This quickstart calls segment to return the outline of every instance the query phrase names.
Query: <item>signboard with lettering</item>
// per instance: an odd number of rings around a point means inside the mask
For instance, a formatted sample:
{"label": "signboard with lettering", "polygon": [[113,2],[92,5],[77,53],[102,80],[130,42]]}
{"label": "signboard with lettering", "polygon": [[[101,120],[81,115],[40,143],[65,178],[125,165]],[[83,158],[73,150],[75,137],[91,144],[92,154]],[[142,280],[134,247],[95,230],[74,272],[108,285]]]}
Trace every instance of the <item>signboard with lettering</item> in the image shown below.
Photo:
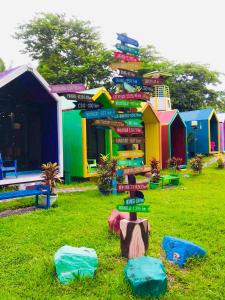
{"label": "signboard with lettering", "polygon": [[148,86],[142,85],[141,89],[143,92],[147,92],[152,93],[154,92],[154,87],[152,86]]}
{"label": "signboard with lettering", "polygon": [[143,125],[142,122],[143,124],[143,121],[139,119],[129,119],[124,121],[127,126],[140,127],[144,126]]}
{"label": "signboard with lettering", "polygon": [[143,133],[143,128],[141,127],[129,127],[123,126],[125,127],[116,127],[115,129],[116,133],[121,134],[143,134],[144,132]]}
{"label": "signboard with lettering", "polygon": [[92,101],[93,99],[92,100],[93,95],[86,94],[76,93],[67,93],[62,95],[65,96],[68,100],[87,101]]}
{"label": "signboard with lettering", "polygon": [[[110,118],[115,115],[115,109],[113,108],[110,108],[106,109],[99,109],[92,111],[82,111],[81,113],[81,117],[88,119],[92,119],[107,118],[109,117]],[[123,127],[118,127],[121,128]]]}
{"label": "signboard with lettering", "polygon": [[134,55],[139,56],[140,52],[141,51],[137,48],[131,47],[128,46],[123,44],[118,43],[114,46],[120,51]]}
{"label": "signboard with lettering", "polygon": [[118,160],[117,163],[118,166],[131,167],[137,167],[142,165],[143,163],[143,158],[142,160],[140,159],[133,159],[131,160]]}
{"label": "signboard with lettering", "polygon": [[137,100],[131,100],[133,101],[127,100],[115,100],[114,105],[116,106],[114,107],[130,108],[137,108],[141,107],[141,101]]}
{"label": "signboard with lettering", "polygon": [[121,34],[117,33],[117,39],[121,41],[121,43],[125,44],[129,44],[134,46],[139,47],[139,45],[138,41],[134,39],[129,37],[125,34]]}
{"label": "signboard with lettering", "polygon": [[142,63],[140,62],[117,62],[110,64],[111,69],[114,70],[119,69],[132,70],[136,71],[134,70],[140,70],[142,67]]}
{"label": "signboard with lettering", "polygon": [[120,174],[126,176],[124,175],[129,175],[133,174],[133,175],[137,174],[150,172],[150,167],[146,166],[141,166],[139,167],[127,168],[120,170]]}
{"label": "signboard with lettering", "polygon": [[102,119],[98,119],[94,120],[94,121],[92,125],[99,126],[115,127],[116,127],[120,126],[119,127],[125,126],[125,123],[121,121],[112,120]]}
{"label": "signboard with lettering", "polygon": [[77,84],[64,84],[52,85],[48,86],[50,87],[50,92],[52,93],[56,93],[60,94],[65,93],[75,93],[86,90],[85,89],[85,86],[83,84],[79,83]]}
{"label": "signboard with lettering", "polygon": [[144,137],[116,137],[118,138],[114,138],[114,143],[117,144],[129,145],[130,144],[144,144],[145,140],[144,141]]}
{"label": "signboard with lettering", "polygon": [[127,83],[131,85],[135,85],[140,86],[142,85],[142,78],[126,77],[115,77],[111,80],[115,83],[113,84],[120,84]]}
{"label": "signboard with lettering", "polygon": [[149,205],[128,205],[130,206],[122,205],[117,205],[116,207],[118,211],[123,212],[149,212]]}
{"label": "signboard with lettering", "polygon": [[128,92],[130,93],[125,93],[111,94],[112,99],[115,100],[119,99],[124,100],[149,100],[149,95],[148,95],[143,92]]}
{"label": "signboard with lettering", "polygon": [[140,61],[139,57],[130,55],[131,54],[127,54],[122,52],[115,52],[114,50],[114,59],[121,60],[122,60],[126,62],[136,62]]}
{"label": "signboard with lettering", "polygon": [[141,150],[125,150],[123,151],[118,151],[117,159],[118,158],[120,159],[123,158],[121,159],[126,158],[137,158],[142,157],[144,156],[144,152]]}
{"label": "signboard with lettering", "polygon": [[129,113],[117,113],[111,117],[114,119],[123,119],[121,120],[132,118],[132,119],[135,118],[140,118],[142,117],[142,113],[140,112],[133,112]]}
{"label": "signboard with lettering", "polygon": [[119,192],[128,191],[134,191],[143,190],[147,190],[148,187],[147,186],[148,183],[137,183],[135,184],[117,184],[117,189]]}
{"label": "signboard with lettering", "polygon": [[132,71],[127,70],[119,69],[119,75],[126,77],[136,77],[137,75],[137,73]]}
{"label": "signboard with lettering", "polygon": [[99,103],[93,102],[94,101],[89,102],[77,101],[78,102],[73,102],[74,106],[73,110],[79,110],[86,109],[91,110],[98,109],[102,107],[103,107],[103,105]]}
{"label": "signboard with lettering", "polygon": [[132,205],[144,203],[144,199],[142,198],[125,198],[124,201],[124,205]]}
{"label": "signboard with lettering", "polygon": [[143,78],[143,85],[150,86],[157,85],[161,85],[162,83],[162,79],[160,78]]}

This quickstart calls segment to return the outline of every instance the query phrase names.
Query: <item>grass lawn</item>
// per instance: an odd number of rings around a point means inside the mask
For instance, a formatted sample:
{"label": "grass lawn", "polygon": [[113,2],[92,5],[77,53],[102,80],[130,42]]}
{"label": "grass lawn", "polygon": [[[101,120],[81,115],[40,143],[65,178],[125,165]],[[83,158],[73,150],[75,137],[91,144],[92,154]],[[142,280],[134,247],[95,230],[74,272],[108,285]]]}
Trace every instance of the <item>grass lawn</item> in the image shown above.
{"label": "grass lawn", "polygon": [[[101,196],[97,190],[59,195],[58,206],[49,210],[39,210],[28,214],[0,219],[0,299],[6,300],[10,299],[139,299],[133,295],[130,288],[124,279],[123,270],[127,260],[120,257],[119,238],[108,233],[107,218],[116,204],[123,204],[123,195],[115,196]],[[212,167],[203,170],[203,175],[188,178],[182,177],[182,184],[176,188],[170,189],[145,191],[145,202],[150,205],[150,212],[145,214],[139,214],[139,217],[147,217],[151,224],[150,247],[147,255],[163,259],[168,275],[169,287],[168,292],[161,299],[214,299],[225,299],[225,265],[225,203],[224,198],[225,170],[217,170]],[[64,245],[93,247],[98,254],[99,266],[93,280],[87,280],[77,281],[69,285],[61,285],[56,278],[54,269],[53,256],[57,249]],[[164,235],[170,235],[190,240],[207,249],[207,256],[202,259],[190,260],[184,269],[180,269],[164,260],[164,254],[160,246]]]}

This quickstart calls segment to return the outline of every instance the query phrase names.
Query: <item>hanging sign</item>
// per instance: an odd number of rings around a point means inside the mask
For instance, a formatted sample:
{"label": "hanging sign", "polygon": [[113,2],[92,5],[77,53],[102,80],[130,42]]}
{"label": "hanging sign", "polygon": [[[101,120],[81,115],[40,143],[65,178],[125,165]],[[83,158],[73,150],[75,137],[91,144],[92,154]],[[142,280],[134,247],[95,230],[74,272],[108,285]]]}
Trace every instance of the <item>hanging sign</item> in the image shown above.
{"label": "hanging sign", "polygon": [[113,84],[120,84],[127,83],[131,85],[135,85],[142,86],[142,78],[124,77],[115,77],[111,80],[115,83]]}
{"label": "hanging sign", "polygon": [[116,207],[118,211],[123,212],[149,212],[149,205],[128,205],[130,206],[122,205],[117,205]]}
{"label": "hanging sign", "polygon": [[77,110],[86,109],[91,110],[98,109],[104,106],[102,105],[104,104],[93,102],[94,101],[88,102],[78,101],[76,102],[72,102],[74,103],[74,107],[73,110]]}
{"label": "hanging sign", "polygon": [[116,133],[121,134],[143,134],[143,127],[129,127],[123,126],[125,127],[116,127],[115,129]]}
{"label": "hanging sign", "polygon": [[48,86],[50,87],[50,92],[53,93],[60,93],[58,94],[65,93],[74,93],[78,92],[83,91],[85,90],[85,86],[84,85],[79,83],[80,84],[66,84],[52,85]]}
{"label": "hanging sign", "polygon": [[134,70],[140,70],[142,67],[142,63],[140,62],[117,62],[110,64],[111,69],[114,70],[119,69],[132,70],[136,71]]}
{"label": "hanging sign", "polygon": [[117,33],[117,39],[121,41],[121,43],[128,44],[130,44],[134,46],[139,47],[139,45],[138,41],[134,39],[129,37],[125,34],[121,34]]}
{"label": "hanging sign", "polygon": [[137,75],[137,73],[127,70],[119,69],[119,75],[126,77],[136,77]]}
{"label": "hanging sign", "polygon": [[67,93],[62,95],[65,96],[68,100],[87,101],[92,101],[93,99],[92,100],[93,95],[86,94],[76,93]]}
{"label": "hanging sign", "polygon": [[130,47],[126,45],[118,43],[115,46],[118,50],[123,52],[131,54],[137,56],[139,56],[140,52],[140,50],[138,48]]}
{"label": "hanging sign", "polygon": [[122,170],[119,170],[123,172],[121,172],[121,176],[124,175],[124,176],[127,175],[133,175],[141,173],[145,173],[150,172],[150,167],[146,166],[139,166],[141,167],[126,168]]}
{"label": "hanging sign", "polygon": [[114,59],[126,61],[124,62],[137,62],[141,60],[138,57],[127,54],[122,52],[118,52],[114,51]]}
{"label": "hanging sign", "polygon": [[[115,110],[114,108],[110,108],[108,109],[100,109],[92,111],[82,111],[81,114],[82,117],[88,119],[93,119],[104,118],[108,118],[108,117],[110,118],[115,115]],[[118,127],[121,128],[123,127]]]}
{"label": "hanging sign", "polygon": [[157,85],[161,85],[162,83],[162,79],[160,78],[143,78],[143,85],[150,86]]}
{"label": "hanging sign", "polygon": [[116,107],[129,108],[137,108],[141,107],[141,101],[137,100],[131,100],[133,101],[127,100],[115,100],[114,104]]}
{"label": "hanging sign", "polygon": [[143,163],[143,159],[134,159],[132,160],[117,160],[117,164],[118,166],[129,167],[137,167],[142,165]]}
{"label": "hanging sign", "polygon": [[140,127],[144,126],[142,124],[143,121],[139,119],[129,119],[124,121],[127,126]]}
{"label": "hanging sign", "polygon": [[144,84],[141,88],[142,91],[144,92],[148,92],[153,93],[154,91],[154,87],[150,86],[145,86]]}
{"label": "hanging sign", "polygon": [[130,113],[118,113],[112,116],[113,119],[123,119],[121,120],[132,118],[140,118],[142,117],[142,113],[140,112],[132,112]]}
{"label": "hanging sign", "polygon": [[144,152],[141,150],[126,150],[124,151],[118,151],[118,155],[117,157],[121,159],[122,157],[122,159],[125,158],[137,158],[142,157],[144,156]]}
{"label": "hanging sign", "polygon": [[124,201],[124,205],[128,206],[126,205],[132,205],[144,203],[144,199],[142,198],[125,198]]}
{"label": "hanging sign", "polygon": [[143,92],[128,92],[130,93],[125,93],[111,94],[112,99],[115,100],[119,99],[124,100],[149,100],[149,95],[148,95]]}
{"label": "hanging sign", "polygon": [[129,184],[117,184],[117,189],[119,192],[128,191],[134,191],[143,190],[147,190],[148,187],[147,186],[148,183],[147,182],[145,183]]}
{"label": "hanging sign", "polygon": [[96,119],[92,125],[99,126],[115,127],[119,127],[118,126],[120,127],[125,126],[125,123],[121,121],[112,120],[102,119]]}
{"label": "hanging sign", "polygon": [[119,138],[114,138],[114,143],[117,144],[121,144],[125,145],[132,144],[144,144],[145,140],[144,141],[144,137],[117,137]]}

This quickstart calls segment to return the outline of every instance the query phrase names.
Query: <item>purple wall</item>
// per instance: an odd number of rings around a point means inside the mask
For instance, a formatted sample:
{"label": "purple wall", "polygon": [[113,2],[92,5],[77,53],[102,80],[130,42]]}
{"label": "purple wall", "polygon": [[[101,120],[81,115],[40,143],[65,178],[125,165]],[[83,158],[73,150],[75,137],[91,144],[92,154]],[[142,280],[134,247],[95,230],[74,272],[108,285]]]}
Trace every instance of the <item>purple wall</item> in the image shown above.
{"label": "purple wall", "polygon": [[220,123],[220,152],[224,152],[225,150],[225,121],[224,123],[220,122],[219,125]]}

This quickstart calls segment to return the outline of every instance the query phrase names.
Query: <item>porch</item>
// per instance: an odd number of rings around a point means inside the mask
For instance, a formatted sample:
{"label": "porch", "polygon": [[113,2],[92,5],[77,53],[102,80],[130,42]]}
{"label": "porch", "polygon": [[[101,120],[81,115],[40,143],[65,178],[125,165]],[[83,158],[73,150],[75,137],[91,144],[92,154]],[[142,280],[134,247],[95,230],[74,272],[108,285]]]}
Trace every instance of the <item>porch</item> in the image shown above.
{"label": "porch", "polygon": [[37,171],[22,172],[18,172],[18,177],[15,177],[14,173],[7,173],[5,178],[1,180],[0,181],[0,186],[16,184],[29,183],[33,182],[37,182],[41,181],[41,171]]}

